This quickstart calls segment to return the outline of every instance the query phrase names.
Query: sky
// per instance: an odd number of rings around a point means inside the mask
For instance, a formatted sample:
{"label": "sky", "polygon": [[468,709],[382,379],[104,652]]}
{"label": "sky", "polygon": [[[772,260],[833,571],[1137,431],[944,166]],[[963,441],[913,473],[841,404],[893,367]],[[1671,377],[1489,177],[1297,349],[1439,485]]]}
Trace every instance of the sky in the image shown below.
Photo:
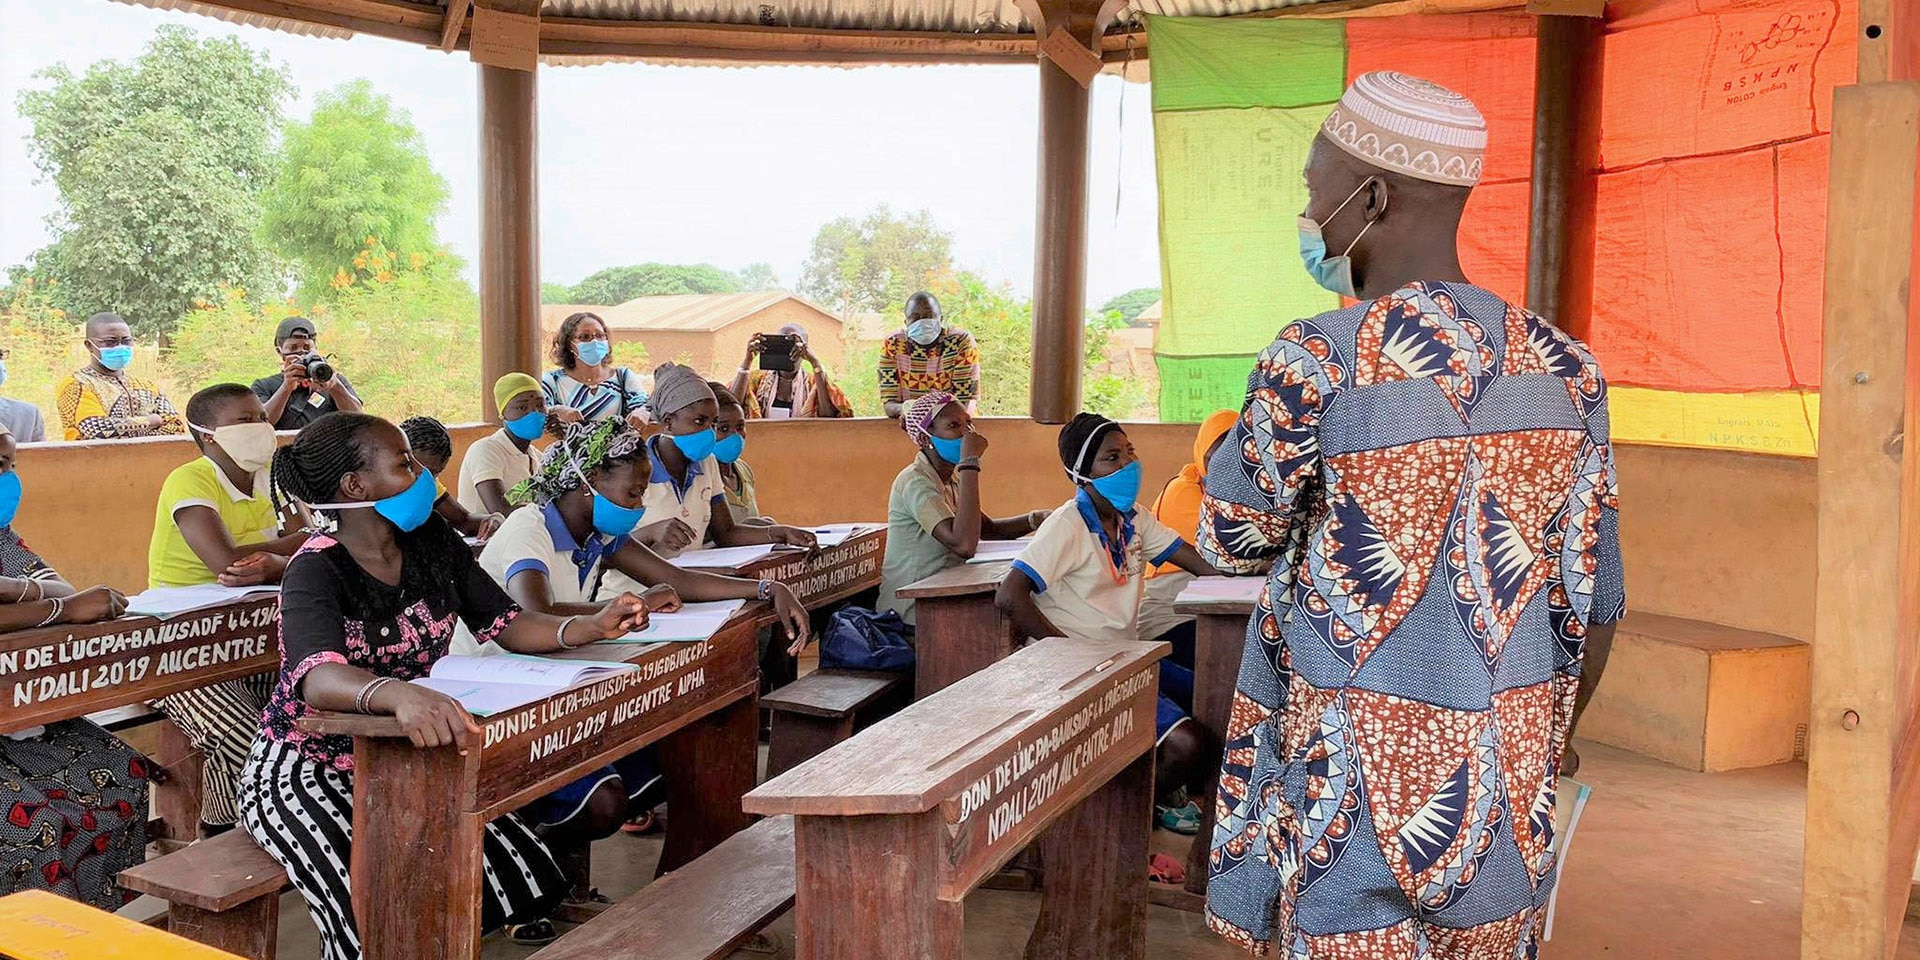
{"label": "sky", "polygon": [[[1038,80],[1034,66],[717,68],[614,64],[541,69],[539,83],[542,280],[570,284],[603,267],[641,262],[708,263],[731,270],[759,260],[771,264],[783,284],[794,285],[817,228],[834,217],[862,215],[883,202],[898,212],[925,210],[954,237],[955,263],[1027,295],[1032,285]],[[32,75],[61,62],[77,74],[97,59],[133,59],[161,24],[180,23],[204,34],[237,36],[287,66],[299,93],[285,114],[304,121],[317,93],[364,76],[411,116],[451,194],[437,227],[443,240],[472,265],[478,254],[477,69],[463,52],[448,54],[382,38],[315,39],[102,0],[0,0],[0,211],[0,269],[23,261],[49,240],[46,219],[57,208],[57,193],[32,164],[15,104],[20,91],[44,85]],[[1160,285],[1149,88],[1104,75],[1096,80],[1091,104],[1088,299],[1090,307],[1131,288]]]}

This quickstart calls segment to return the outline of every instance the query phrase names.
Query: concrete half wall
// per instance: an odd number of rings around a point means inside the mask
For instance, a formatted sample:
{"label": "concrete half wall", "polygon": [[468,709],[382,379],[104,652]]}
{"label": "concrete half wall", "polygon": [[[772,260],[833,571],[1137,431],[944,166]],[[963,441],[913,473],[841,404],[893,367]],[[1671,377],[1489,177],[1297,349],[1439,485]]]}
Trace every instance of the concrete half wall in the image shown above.
{"label": "concrete half wall", "polygon": [[[1814,565],[1814,462],[1709,451],[1633,446],[1619,451],[1630,606],[1636,611],[1702,620],[1812,641]],[[24,445],[18,453],[25,496],[17,527],[30,544],[76,584],[107,583],[133,593],[146,585],[145,562],[159,488],[169,471],[198,454],[186,438]],[[914,454],[895,421],[877,418],[829,421],[752,422],[747,457],[757,473],[762,510],[785,521],[804,523],[883,519],[891,481]],[[1059,505],[1072,494],[1055,452],[1058,428],[1017,417],[981,422],[991,446],[985,459],[984,498],[988,513],[1004,515]],[[1133,424],[1127,429],[1146,466],[1143,498],[1150,498],[1191,456],[1192,424]],[[453,427],[457,461],[469,444],[493,427]]]}

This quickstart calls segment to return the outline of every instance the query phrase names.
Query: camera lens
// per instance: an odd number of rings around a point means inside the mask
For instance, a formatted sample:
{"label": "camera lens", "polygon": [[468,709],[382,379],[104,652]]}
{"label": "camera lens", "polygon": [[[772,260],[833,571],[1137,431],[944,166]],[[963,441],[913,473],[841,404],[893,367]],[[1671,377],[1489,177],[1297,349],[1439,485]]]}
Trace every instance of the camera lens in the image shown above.
{"label": "camera lens", "polygon": [[306,358],[304,362],[310,379],[317,382],[326,382],[332,379],[334,372],[330,364],[317,354]]}

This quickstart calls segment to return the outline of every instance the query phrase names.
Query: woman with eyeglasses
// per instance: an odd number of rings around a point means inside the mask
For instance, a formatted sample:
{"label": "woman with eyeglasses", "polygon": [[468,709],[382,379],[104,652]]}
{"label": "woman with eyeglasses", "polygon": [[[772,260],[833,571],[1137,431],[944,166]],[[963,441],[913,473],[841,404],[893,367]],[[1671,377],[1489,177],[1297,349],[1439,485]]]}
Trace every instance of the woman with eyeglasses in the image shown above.
{"label": "woman with eyeglasses", "polygon": [[60,382],[55,392],[65,440],[102,439],[186,434],[185,420],[155,383],[126,373],[133,358],[135,340],[127,322],[117,314],[100,312],[89,318],[85,327],[86,344],[93,361]]}
{"label": "woman with eyeglasses", "polygon": [[540,382],[549,415],[560,424],[593,423],[620,416],[637,428],[646,425],[648,395],[631,369],[612,365],[609,333],[603,320],[589,311],[568,315],[555,335],[551,357],[558,367],[545,373]]}

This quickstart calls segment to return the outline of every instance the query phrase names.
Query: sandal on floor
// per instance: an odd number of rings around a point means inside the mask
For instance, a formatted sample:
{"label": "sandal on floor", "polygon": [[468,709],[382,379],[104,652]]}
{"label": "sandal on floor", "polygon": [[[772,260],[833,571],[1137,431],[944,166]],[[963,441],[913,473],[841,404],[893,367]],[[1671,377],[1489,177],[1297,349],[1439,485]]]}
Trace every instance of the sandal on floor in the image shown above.
{"label": "sandal on floor", "polygon": [[752,934],[735,949],[748,953],[771,956],[781,954],[783,947],[782,941],[779,934],[769,931]]}
{"label": "sandal on floor", "polygon": [[1199,832],[1201,813],[1197,803],[1188,800],[1184,805],[1175,807],[1155,806],[1155,817],[1157,825],[1174,833],[1191,836]]}
{"label": "sandal on floor", "polygon": [[563,902],[568,904],[577,905],[591,904],[598,905],[611,905],[614,901],[602,894],[597,887],[591,887],[584,898],[576,899],[570,895],[564,898]]}
{"label": "sandal on floor", "polygon": [[542,918],[529,923],[509,925],[505,928],[506,937],[514,943],[527,946],[544,946],[558,939],[559,935],[551,919]]}
{"label": "sandal on floor", "polygon": [[1179,861],[1165,854],[1155,853],[1149,857],[1149,881],[1170,885],[1180,885],[1185,883],[1187,876],[1185,868]]}
{"label": "sandal on floor", "polygon": [[654,810],[640,815],[631,819],[620,827],[621,831],[626,834],[636,836],[644,836],[664,832],[666,823],[666,815],[664,811]]}

